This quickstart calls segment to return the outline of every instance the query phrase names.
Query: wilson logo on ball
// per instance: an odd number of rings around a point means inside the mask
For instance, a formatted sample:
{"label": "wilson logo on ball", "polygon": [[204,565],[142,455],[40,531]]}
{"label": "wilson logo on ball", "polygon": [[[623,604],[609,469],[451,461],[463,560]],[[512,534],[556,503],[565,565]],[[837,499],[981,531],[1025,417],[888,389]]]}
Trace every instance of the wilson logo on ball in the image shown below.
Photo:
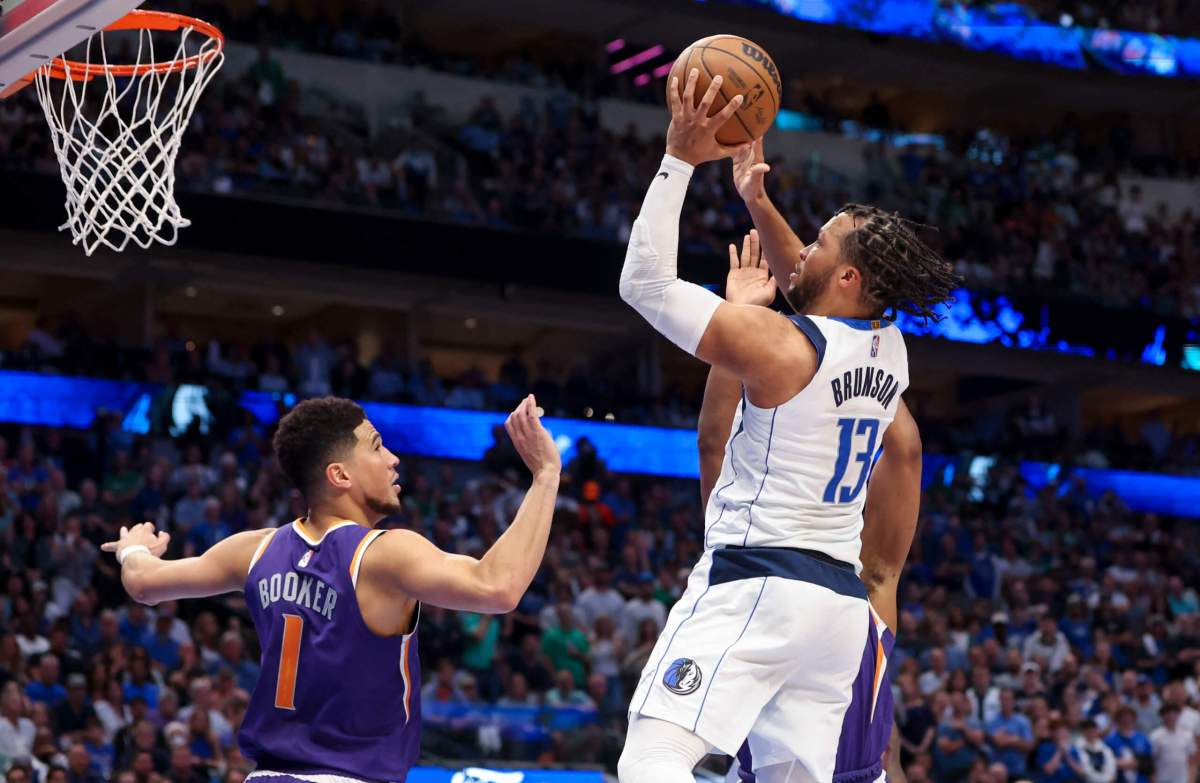
{"label": "wilson logo on ball", "polygon": [[776,68],[774,64],[768,56],[757,48],[747,43],[743,43],[742,48],[743,54],[757,62],[761,63],[775,85],[777,93],[781,94],[781,81]]}

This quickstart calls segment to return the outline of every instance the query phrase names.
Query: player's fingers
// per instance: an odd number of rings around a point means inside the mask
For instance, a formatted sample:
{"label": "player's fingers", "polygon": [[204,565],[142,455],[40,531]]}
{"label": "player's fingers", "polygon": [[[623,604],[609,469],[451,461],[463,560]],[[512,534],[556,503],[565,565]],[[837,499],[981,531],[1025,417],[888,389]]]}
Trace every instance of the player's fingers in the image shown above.
{"label": "player's fingers", "polygon": [[672,116],[677,116],[681,114],[682,110],[682,101],[680,97],[680,86],[678,76],[673,76],[671,80],[670,88],[668,92],[668,103]]}
{"label": "player's fingers", "polygon": [[688,72],[682,98],[682,107],[684,116],[690,116],[695,113],[695,86],[698,79],[699,73],[698,69],[692,68]]}
{"label": "player's fingers", "polygon": [[759,267],[761,259],[761,252],[759,236],[756,229],[751,229],[748,236],[749,252],[749,257],[750,265],[754,267]]}
{"label": "player's fingers", "polygon": [[763,163],[756,163],[751,169],[752,174],[760,178],[770,171],[770,165]]}
{"label": "player's fingers", "polygon": [[[710,121],[718,127],[721,126],[733,116],[743,103],[744,97],[740,94],[733,97]],[[737,148],[731,148],[730,155],[735,153]],[[714,83],[717,81],[715,77]]]}
{"label": "player's fingers", "polygon": [[114,552],[117,550],[118,546],[117,542],[106,542],[101,545],[101,550],[107,552]]}
{"label": "player's fingers", "polygon": [[740,265],[739,257],[736,245],[731,242],[728,246],[728,250],[730,266],[730,270],[738,269]]}
{"label": "player's fingers", "polygon": [[707,120],[712,105],[720,91],[720,87],[723,82],[723,77],[719,75],[713,78],[703,96],[697,109],[697,113],[700,117],[702,121]]}
{"label": "player's fingers", "polygon": [[128,534],[128,529],[124,526],[122,526],[119,531],[119,538],[124,539]]}
{"label": "player's fingers", "polygon": [[761,136],[752,143],[752,151],[756,160],[760,162],[765,160],[763,144],[763,140]]}
{"label": "player's fingers", "polygon": [[742,144],[737,147],[733,157],[734,161],[740,164],[745,162],[753,156],[753,146],[750,144]]}
{"label": "player's fingers", "polygon": [[748,233],[743,239],[740,261],[740,267],[745,268],[749,268],[753,266],[753,262],[752,249],[750,241],[750,236]]}

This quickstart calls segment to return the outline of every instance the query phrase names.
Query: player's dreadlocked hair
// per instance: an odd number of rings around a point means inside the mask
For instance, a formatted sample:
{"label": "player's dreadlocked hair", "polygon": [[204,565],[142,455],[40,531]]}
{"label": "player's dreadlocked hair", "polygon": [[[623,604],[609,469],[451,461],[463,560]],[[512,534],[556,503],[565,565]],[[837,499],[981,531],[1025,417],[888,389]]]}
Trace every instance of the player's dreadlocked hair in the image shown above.
{"label": "player's dreadlocked hair", "polygon": [[838,210],[837,214],[848,214],[854,221],[854,227],[842,240],[843,252],[848,262],[857,267],[864,276],[864,297],[892,318],[898,310],[928,320],[938,321],[944,316],[934,310],[938,305],[954,301],[950,294],[961,282],[952,265],[919,239],[913,229],[922,225],[872,206],[850,203]]}

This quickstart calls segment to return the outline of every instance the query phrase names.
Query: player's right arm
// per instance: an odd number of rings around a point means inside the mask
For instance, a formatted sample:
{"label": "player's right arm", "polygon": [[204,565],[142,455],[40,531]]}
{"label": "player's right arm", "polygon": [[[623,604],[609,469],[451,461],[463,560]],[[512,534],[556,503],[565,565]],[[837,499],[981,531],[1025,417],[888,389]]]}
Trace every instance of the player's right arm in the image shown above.
{"label": "player's right arm", "polygon": [[512,523],[480,559],[444,552],[416,532],[395,529],[379,537],[363,557],[359,580],[368,583],[382,595],[393,595],[398,600],[413,599],[449,609],[491,613],[509,612],[515,608],[538,570],[545,551],[559,485],[561,461],[557,447],[538,419],[536,403],[532,395],[525,399],[509,417],[504,427],[533,475],[532,483]]}
{"label": "player's right arm", "polygon": [[653,179],[632,230],[620,281],[620,296],[644,317],[654,328],[685,351],[742,379],[753,402],[762,407],[771,407],[791,398],[806,385],[816,370],[816,351],[785,317],[764,307],[731,304],[702,287],[678,278],[677,265],[680,214],[694,166],[731,155],[735,151],[716,142],[715,133],[741,104],[741,95],[735,96],[721,111],[711,117],[707,114],[720,89],[721,77],[716,76],[698,105],[693,104],[698,71],[691,70],[681,99],[674,78],[669,93],[672,117],[666,138],[666,152],[659,171]]}
{"label": "player's right arm", "polygon": [[897,590],[899,579],[915,535],[920,505],[922,458],[922,447],[918,427],[901,399],[895,418],[884,434],[882,455],[872,471],[867,488],[861,549],[862,577],[868,588],[872,605],[894,633],[898,626]]}
{"label": "player's right arm", "polygon": [[[705,507],[722,468],[726,444],[729,438],[735,413],[742,398],[743,385],[740,379],[731,372],[714,365],[708,375],[699,417],[697,434],[700,468],[701,505]],[[744,237],[740,255],[735,245],[729,245],[730,268],[726,283],[726,301],[735,304],[769,306],[775,298],[775,292],[767,266],[768,261],[762,252],[757,232],[753,230]]]}
{"label": "player's right arm", "polygon": [[177,560],[165,560],[160,557],[169,542],[169,533],[155,532],[153,523],[146,522],[129,528],[121,528],[118,541],[102,544],[103,551],[117,553],[120,562],[122,583],[130,596],[141,604],[153,605],[168,600],[205,597],[243,590],[254,553],[265,536],[274,533],[273,529],[248,531],[236,534],[219,542],[201,555]]}
{"label": "player's right arm", "polygon": [[733,175],[735,187],[743,199],[761,239],[764,251],[769,260],[771,271],[781,292],[786,294],[789,277],[794,270],[805,245],[771,201],[765,190],[764,176],[771,169],[765,161],[762,138],[740,148],[733,156]]}

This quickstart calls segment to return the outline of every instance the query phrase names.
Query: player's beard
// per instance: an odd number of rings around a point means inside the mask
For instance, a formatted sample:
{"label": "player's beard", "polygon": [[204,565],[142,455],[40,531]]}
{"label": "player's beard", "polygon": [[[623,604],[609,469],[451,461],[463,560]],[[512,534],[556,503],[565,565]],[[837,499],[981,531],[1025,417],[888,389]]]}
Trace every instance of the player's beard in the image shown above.
{"label": "player's beard", "polygon": [[808,311],[816,300],[823,294],[837,270],[836,267],[832,267],[824,273],[813,275],[802,273],[795,284],[785,293],[785,298],[795,311],[802,314]]}
{"label": "player's beard", "polygon": [[389,492],[391,496],[387,500],[371,497],[366,497],[366,506],[373,512],[385,516],[391,516],[399,513],[402,509],[402,505],[399,498],[389,487]]}

